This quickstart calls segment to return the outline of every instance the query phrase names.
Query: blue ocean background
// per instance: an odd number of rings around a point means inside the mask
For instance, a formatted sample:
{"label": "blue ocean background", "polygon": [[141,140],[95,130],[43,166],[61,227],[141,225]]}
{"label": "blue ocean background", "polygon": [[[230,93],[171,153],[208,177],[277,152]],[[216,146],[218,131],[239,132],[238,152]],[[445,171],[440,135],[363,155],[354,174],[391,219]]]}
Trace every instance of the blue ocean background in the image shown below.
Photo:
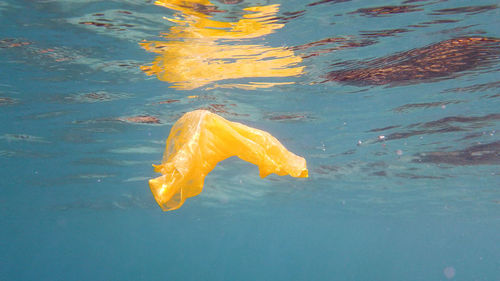
{"label": "blue ocean background", "polygon": [[[58,0],[5,0],[0,3],[0,280],[357,280],[459,280],[500,281],[500,92],[498,55],[480,67],[434,79],[405,84],[360,85],[324,80],[327,73],[347,67],[357,68],[362,62],[428,46],[448,39],[477,36],[500,39],[500,11],[497,1],[316,1],[244,1],[234,4],[212,1],[222,12],[214,16],[222,21],[241,16],[245,7],[279,4],[277,19],[284,27],[263,37],[247,39],[247,43],[278,47],[301,46],[330,37],[356,41],[373,40],[368,46],[313,52],[329,48],[317,44],[306,49],[294,48],[295,53],[303,57],[304,74],[285,79],[270,77],[265,82],[294,82],[266,88],[249,89],[220,87],[183,90],[144,73],[140,67],[151,63],[158,54],[147,52],[138,44],[144,40],[159,40],[177,24],[164,18],[177,17],[177,12],[144,0],[108,1]],[[174,211],[162,212],[149,190],[148,179],[158,176],[151,165],[160,163],[169,129],[183,113],[200,108],[219,109],[222,117],[270,132],[291,151],[306,158],[310,177],[302,179],[272,175],[261,180],[257,167],[233,157],[222,162],[207,176],[203,192]],[[383,6],[416,10],[385,14],[363,13],[363,9]],[[370,32],[404,29],[389,36],[369,36]],[[135,122],[137,116],[155,118],[152,123]],[[489,143],[486,149],[471,152],[471,148]],[[250,79],[243,77],[230,82],[247,83]]]}

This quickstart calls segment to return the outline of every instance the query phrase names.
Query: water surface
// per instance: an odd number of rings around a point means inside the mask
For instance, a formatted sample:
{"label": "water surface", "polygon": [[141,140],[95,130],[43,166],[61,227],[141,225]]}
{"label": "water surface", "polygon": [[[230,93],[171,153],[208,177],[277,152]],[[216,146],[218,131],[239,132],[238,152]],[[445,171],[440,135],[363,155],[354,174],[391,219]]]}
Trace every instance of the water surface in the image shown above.
{"label": "water surface", "polygon": [[[499,9],[497,1],[219,1],[80,1],[76,0],[10,1],[0,3],[0,167],[0,280],[479,280],[490,281],[500,279],[500,154]],[[147,180],[156,176],[150,164],[161,162],[165,139],[173,123],[185,112],[201,108],[274,134],[288,149],[308,159],[309,179],[272,176],[260,180],[257,168],[236,158],[224,161],[207,177],[202,194],[188,200],[179,211],[162,212],[149,190]]]}

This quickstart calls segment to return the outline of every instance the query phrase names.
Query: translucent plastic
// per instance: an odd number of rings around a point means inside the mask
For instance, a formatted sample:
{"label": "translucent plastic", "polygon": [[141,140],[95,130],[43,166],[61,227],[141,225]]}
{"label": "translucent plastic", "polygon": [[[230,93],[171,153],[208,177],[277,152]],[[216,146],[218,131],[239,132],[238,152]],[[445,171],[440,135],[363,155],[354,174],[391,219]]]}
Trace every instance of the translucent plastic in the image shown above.
{"label": "translucent plastic", "polygon": [[164,211],[179,209],[186,199],[197,195],[202,191],[205,177],[219,162],[232,156],[237,156],[241,159],[257,165],[259,169],[261,178],[273,173],[280,175],[290,175],[294,177],[309,177],[305,159],[290,152],[275,138],[267,132],[246,126],[242,124],[229,121],[215,114],[205,110],[196,110],[185,114],[174,124],[166,143],[162,164],[154,166],[156,171],[164,175],[150,180],[149,185],[156,200]]}

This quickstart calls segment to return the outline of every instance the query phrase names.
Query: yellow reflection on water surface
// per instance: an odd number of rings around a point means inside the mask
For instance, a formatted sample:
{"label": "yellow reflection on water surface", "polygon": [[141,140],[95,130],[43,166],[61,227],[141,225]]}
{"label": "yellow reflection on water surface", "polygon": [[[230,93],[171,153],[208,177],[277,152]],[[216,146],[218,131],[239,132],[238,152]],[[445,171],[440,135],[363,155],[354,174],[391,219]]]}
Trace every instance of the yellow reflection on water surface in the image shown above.
{"label": "yellow reflection on water surface", "polygon": [[[272,5],[243,8],[244,16],[236,22],[225,22],[213,19],[213,15],[223,12],[210,2],[206,0],[161,0],[154,3],[176,11],[173,19],[167,19],[177,24],[167,33],[161,36],[165,39],[161,41],[146,41],[139,43],[143,48],[158,55],[151,65],[140,67],[147,75],[155,75],[161,80],[171,83],[174,88],[188,90],[202,87],[214,82],[228,79],[249,78],[284,77],[298,76],[303,73],[303,67],[296,65],[302,61],[293,51],[283,47],[271,47],[259,44],[246,44],[249,40],[267,35],[285,26],[276,22],[276,15],[279,10],[279,5]],[[265,88],[284,83],[262,82],[250,82],[246,83],[222,84],[214,85],[210,88],[222,87],[226,88],[231,87],[247,89]]]}

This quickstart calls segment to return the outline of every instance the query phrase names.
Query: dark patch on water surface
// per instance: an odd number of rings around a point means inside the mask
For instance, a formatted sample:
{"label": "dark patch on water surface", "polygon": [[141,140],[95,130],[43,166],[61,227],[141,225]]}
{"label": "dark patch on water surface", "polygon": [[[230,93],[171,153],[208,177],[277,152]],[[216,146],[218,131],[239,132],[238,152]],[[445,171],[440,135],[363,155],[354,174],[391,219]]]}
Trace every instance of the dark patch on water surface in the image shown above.
{"label": "dark patch on water surface", "polygon": [[9,97],[0,97],[0,106],[12,105],[17,103],[17,100],[14,99]]}
{"label": "dark patch on water surface", "polygon": [[422,163],[435,163],[437,164],[442,163],[454,165],[496,165],[500,164],[500,141],[490,143],[475,145],[462,150],[441,152],[443,151],[438,151],[416,154],[417,159],[413,160],[413,162]]}
{"label": "dark patch on water surface", "polygon": [[304,15],[306,11],[304,10],[299,10],[301,11],[289,12],[285,12],[281,13],[284,15],[268,19],[270,20],[268,21],[272,21],[276,20],[280,23],[284,24],[290,21],[291,20],[298,18]]}
{"label": "dark patch on water surface", "polygon": [[346,151],[341,153],[341,155],[351,155],[356,153],[356,150],[354,149],[350,149]]}
{"label": "dark patch on water surface", "polygon": [[[321,165],[313,170],[315,171],[313,172],[320,174],[325,175],[333,173],[336,173],[342,170],[343,169],[339,166],[331,165]],[[348,163],[346,166],[352,167]]]}
{"label": "dark patch on water surface", "polygon": [[0,136],[0,140],[4,140],[10,142],[15,142],[19,141],[35,143],[50,143],[42,137],[41,137],[25,134],[5,134],[2,136]]}
{"label": "dark patch on water surface", "polygon": [[70,128],[72,129],[67,130],[61,135],[58,138],[66,143],[79,144],[88,144],[97,142],[97,141],[92,135],[93,132],[89,129],[85,128],[82,130],[74,128]]}
{"label": "dark patch on water surface", "polygon": [[216,13],[221,13],[228,12],[225,10],[221,10],[217,7],[213,5],[207,5],[196,3],[192,3],[189,5],[193,5],[190,8],[197,12],[201,13],[208,16],[214,15]]}
{"label": "dark patch on water surface", "polygon": [[398,112],[405,112],[414,109],[425,109],[435,107],[439,107],[444,108],[449,104],[457,104],[463,102],[461,101],[444,101],[442,102],[437,102],[423,103],[407,104],[393,109],[393,111]]}
{"label": "dark patch on water surface", "polygon": [[295,113],[291,112],[285,113],[280,113],[274,112],[276,113],[271,113],[266,115],[266,119],[273,121],[282,122],[292,122],[308,120],[313,119],[309,114],[305,113]]}
{"label": "dark patch on water surface", "polygon": [[[409,4],[419,2],[426,2],[430,0],[407,0],[401,3],[404,4]],[[440,2],[444,2],[448,0],[439,0],[441,1],[437,1]]]}
{"label": "dark patch on water surface", "polygon": [[[101,21],[107,21],[103,19],[99,19],[101,22],[97,21],[87,21],[79,22],[79,24],[88,25],[92,25],[98,27],[114,28],[115,29],[122,30],[122,31],[126,29],[124,29],[116,28],[114,24],[105,22],[103,22]],[[130,25],[129,27],[131,27]]]}
{"label": "dark patch on water surface", "polygon": [[330,37],[332,38],[327,38],[297,46],[291,47],[291,49],[295,51],[307,49],[313,47],[317,47],[329,44],[339,44],[339,47],[329,49],[327,49],[331,51],[335,49],[337,49],[335,50],[351,47],[355,47],[371,45],[371,44],[375,43],[375,41],[363,40],[362,41],[349,38],[339,37]]}
{"label": "dark patch on water surface", "polygon": [[161,124],[160,119],[154,116],[148,115],[140,115],[136,116],[132,116],[120,118],[118,120],[130,123],[147,124]]}
{"label": "dark patch on water surface", "polygon": [[170,100],[165,100],[153,103],[156,104],[169,104],[181,101],[177,99],[168,99]]}
{"label": "dark patch on water surface", "polygon": [[116,11],[116,13],[120,13],[129,15],[134,14],[132,12],[124,10],[118,10],[120,11]]}
{"label": "dark patch on water surface", "polygon": [[333,38],[328,38],[296,46],[290,48],[295,51],[299,50],[303,50],[315,47],[317,47],[329,44],[330,45],[335,45],[335,46],[315,51],[310,52],[300,56],[303,58],[307,58],[321,55],[322,54],[329,53],[334,51],[338,51],[343,49],[363,47],[371,45],[377,43],[377,40],[367,39],[357,39],[337,37],[331,37]]}
{"label": "dark patch on water surface", "polygon": [[98,13],[92,14],[91,19],[83,20],[78,22],[78,24],[85,25],[95,26],[96,27],[119,31],[127,31],[127,28],[135,27],[135,25],[124,22],[117,22],[121,20],[115,18],[117,14],[121,14],[121,18],[122,16],[128,17],[134,13],[127,11],[122,10],[118,11],[114,11],[113,13],[107,12],[109,13]]}
{"label": "dark patch on water surface", "polygon": [[92,93],[87,93],[82,95],[83,98],[87,100],[96,101],[107,101],[111,100],[111,98],[107,93],[101,92],[90,92]]}
{"label": "dark patch on water surface", "polygon": [[22,119],[27,120],[38,120],[56,118],[65,115],[69,114],[71,112],[69,111],[49,111],[51,112],[46,112],[38,113],[27,115],[22,116]]}
{"label": "dark patch on water surface", "polygon": [[403,5],[401,6],[386,6],[367,8],[362,8],[350,13],[351,14],[355,14],[355,13],[367,16],[373,17],[382,16],[394,14],[406,13],[420,11],[424,10],[418,7],[422,7],[419,5]]}
{"label": "dark patch on water surface", "polygon": [[335,3],[339,3],[348,2],[352,0],[322,0],[320,1],[314,2],[307,5],[308,6],[314,6],[322,4],[330,3],[334,4]]}
{"label": "dark patch on water surface", "polygon": [[98,91],[96,92],[84,93],[65,96],[63,101],[70,102],[81,102],[83,103],[88,102],[92,103],[93,102],[101,102],[110,101],[115,99],[117,98],[113,95],[109,93],[102,91]]}
{"label": "dark patch on water surface", "polygon": [[238,106],[236,104],[232,104],[212,103],[214,104],[210,104],[207,106],[199,108],[200,109],[207,110],[213,113],[221,115],[232,116],[250,116],[247,114],[243,114],[235,112],[229,107],[232,107],[233,109]]}
{"label": "dark patch on water surface", "polygon": [[432,32],[428,34],[458,34],[466,32],[469,34],[474,34],[478,35],[482,34],[486,34],[486,32],[482,30],[467,30],[470,29],[470,28],[478,26],[478,24],[470,24],[472,25],[461,26],[453,28],[445,29]]}
{"label": "dark patch on water surface", "polygon": [[313,172],[319,177],[323,177],[339,179],[355,173],[363,177],[366,175],[372,177],[393,177],[417,180],[440,180],[452,177],[452,175],[437,175],[433,174],[429,175],[422,171],[416,167],[407,168],[402,170],[398,168],[395,169],[388,164],[382,161],[378,161],[374,162],[355,162],[345,163],[341,166],[324,164],[314,167]]}
{"label": "dark patch on water surface", "polygon": [[447,40],[425,47],[412,50],[372,60],[364,63],[367,67],[333,71],[326,75],[327,81],[335,81],[359,86],[368,85],[409,84],[413,84],[430,81],[440,78],[448,78],[455,74],[481,66],[486,65],[498,59],[500,52],[500,40],[495,38],[479,37],[465,37]]}
{"label": "dark patch on water surface", "polygon": [[[467,130],[485,127],[489,125],[484,121],[491,121],[500,120],[500,114],[490,114],[490,115],[475,117],[469,117],[455,116],[443,118],[435,121],[428,122],[418,125],[418,127],[423,129],[421,130],[416,130],[404,133],[394,133],[387,136],[388,140],[394,139],[405,138],[416,135],[427,134],[442,133],[463,131],[467,131]],[[407,126],[410,127],[415,127],[417,124]],[[459,125],[454,123],[461,123],[465,125]]]}
{"label": "dark patch on water surface", "polygon": [[388,174],[384,171],[380,171],[372,173],[372,175],[379,176],[381,176],[386,177],[387,175]]}
{"label": "dark patch on water surface", "polygon": [[219,2],[226,4],[237,4],[243,2],[243,0],[219,0]]}
{"label": "dark patch on water surface", "polygon": [[[490,125],[487,121],[493,121],[500,120],[500,114],[489,114],[489,115],[473,117],[455,116],[446,117],[438,120],[422,123],[414,123],[406,126],[407,131],[401,131],[378,137],[378,139],[374,142],[378,142],[408,138],[413,136],[443,133],[467,131],[474,129],[482,128]],[[370,130],[369,132],[380,132],[399,127],[400,126],[391,126],[383,128]]]}
{"label": "dark patch on water surface", "polygon": [[492,132],[476,132],[478,133],[474,133],[468,134],[458,140],[461,141],[467,140],[480,138],[485,136],[489,134],[490,134],[490,136],[494,133]]}
{"label": "dark patch on water surface", "polygon": [[5,39],[0,39],[0,48],[13,48],[26,46],[32,44],[31,42],[22,40],[17,38],[3,38]]}
{"label": "dark patch on water surface", "polygon": [[435,121],[427,122],[422,124],[422,127],[431,128],[437,127],[439,126],[448,125],[451,123],[466,123],[470,124],[471,127],[477,128],[484,127],[482,126],[486,125],[479,122],[500,120],[500,114],[489,114],[489,115],[474,117],[455,116],[447,117]]}
{"label": "dark patch on water surface", "polygon": [[361,35],[365,37],[385,37],[394,36],[401,33],[411,32],[413,30],[406,29],[402,29],[400,28],[398,29],[379,30],[375,31],[361,31]]}
{"label": "dark patch on water surface", "polygon": [[442,20],[435,20],[427,22],[420,23],[423,24],[427,25],[436,24],[440,24],[453,23],[460,22],[460,20],[444,19],[440,19]]}
{"label": "dark patch on water surface", "polygon": [[444,93],[455,92],[453,93],[465,92],[469,93],[476,92],[484,91],[492,89],[496,89],[500,88],[500,81],[494,81],[496,82],[492,82],[477,84],[469,86],[453,88],[442,91],[442,93]]}
{"label": "dark patch on water surface", "polygon": [[499,6],[495,5],[487,5],[483,6],[470,6],[453,8],[436,10],[433,12],[429,14],[431,15],[446,15],[463,14],[472,15],[492,10],[496,9]]}
{"label": "dark patch on water surface", "polygon": [[410,173],[398,173],[394,175],[401,178],[414,179],[445,179],[445,177],[439,176],[431,176],[421,175]]}
{"label": "dark patch on water surface", "polygon": [[92,92],[77,93],[67,94],[58,94],[53,96],[48,99],[52,102],[67,104],[76,103],[76,104],[81,103],[94,103],[107,102],[121,99],[130,98],[130,95],[125,93],[112,93],[105,91],[94,91]]}

